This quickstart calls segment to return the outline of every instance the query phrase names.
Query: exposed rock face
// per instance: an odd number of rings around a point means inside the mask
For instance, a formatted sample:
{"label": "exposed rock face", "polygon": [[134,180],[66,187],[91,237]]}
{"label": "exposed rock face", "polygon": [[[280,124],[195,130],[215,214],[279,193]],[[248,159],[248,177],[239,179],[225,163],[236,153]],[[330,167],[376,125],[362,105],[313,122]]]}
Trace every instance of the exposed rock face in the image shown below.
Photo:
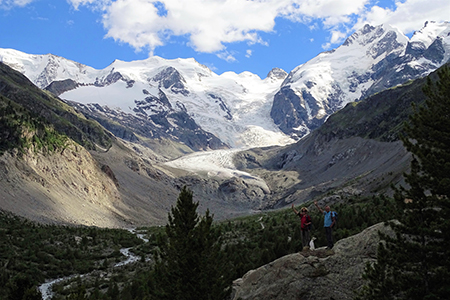
{"label": "exposed rock face", "polygon": [[287,76],[288,75],[287,72],[280,68],[273,68],[268,74],[266,77],[268,78],[285,79]]}
{"label": "exposed rock face", "polygon": [[255,270],[250,271],[241,278],[234,282],[232,299],[273,300],[330,300],[353,299],[357,290],[363,286],[362,274],[365,266],[368,262],[374,262],[379,241],[378,231],[389,232],[390,228],[381,223],[368,228],[357,235],[338,241],[333,249],[334,253],[325,254],[325,250],[316,250],[288,255]]}
{"label": "exposed rock face", "polygon": [[102,169],[89,153],[82,147],[71,141],[65,150],[49,155],[43,155],[29,150],[22,158],[14,157],[8,153],[0,157],[0,204],[1,208],[40,222],[53,222],[70,223],[108,227],[123,226],[126,222],[119,206],[121,198],[113,172],[106,165]]}
{"label": "exposed rock face", "polygon": [[[8,152],[0,156],[0,210],[8,211],[31,220],[43,223],[54,223],[108,227],[123,227],[146,225],[161,225],[167,223],[167,214],[177,197],[179,191],[175,180],[153,166],[154,160],[161,159],[145,147],[132,151],[118,141],[107,151],[101,152],[97,151],[89,152],[74,142],[70,142],[65,150],[48,154],[36,153],[30,150],[21,157]],[[141,155],[134,153],[139,151]]]}
{"label": "exposed rock face", "polygon": [[293,203],[302,203],[331,192],[338,194],[342,193],[347,194],[341,187],[345,186],[362,191],[364,195],[369,195],[375,192],[385,192],[389,193],[391,184],[398,184],[401,179],[401,174],[408,169],[411,157],[400,141],[389,143],[356,137],[340,139],[334,138],[327,140],[326,136],[320,135],[317,131],[297,143],[283,148],[260,149],[256,148],[236,154],[234,162],[238,169],[263,178],[271,191],[261,202],[259,209],[275,209],[285,207]]}
{"label": "exposed rock face", "polygon": [[[321,108],[317,106],[316,100],[307,91],[303,91],[301,95],[296,94],[289,86],[287,86],[280,89],[280,91],[274,96],[274,100],[270,116],[281,130],[286,133],[291,133],[293,128],[298,128],[295,133],[300,137],[302,137],[309,133],[309,129],[315,129],[325,121],[318,117],[318,113]],[[309,118],[308,113],[310,109],[315,117]]]}
{"label": "exposed rock face", "polygon": [[65,79],[67,80],[58,81],[54,81],[48,85],[45,89],[51,92],[56,95],[59,95],[69,90],[75,89],[78,85],[78,83],[71,79]]}
{"label": "exposed rock face", "polygon": [[42,72],[43,73],[40,73],[36,79],[35,84],[40,87],[43,88],[47,86],[57,77],[59,65],[58,60],[59,60],[58,56],[57,56],[50,54],[46,62],[42,62],[42,65],[45,66]]}
{"label": "exposed rock face", "polygon": [[70,102],[77,110],[95,120],[116,136],[125,140],[132,142],[145,144],[144,138],[153,139],[169,139],[173,141],[180,142],[187,146],[194,151],[229,148],[229,147],[211,133],[205,131],[197,124],[193,118],[183,111],[164,111],[154,114],[147,114],[147,110],[153,110],[152,106],[157,102],[161,102],[163,98],[147,97],[148,102],[140,101],[135,109],[139,116],[128,114],[112,109],[95,104],[84,105],[76,102]]}
{"label": "exposed rock face", "polygon": [[183,77],[175,68],[171,67],[167,67],[162,71],[152,78],[152,81],[159,82],[159,88],[164,87],[165,89],[169,89],[176,94],[179,93],[183,94],[185,96],[189,95],[189,91],[186,86],[186,81]]}

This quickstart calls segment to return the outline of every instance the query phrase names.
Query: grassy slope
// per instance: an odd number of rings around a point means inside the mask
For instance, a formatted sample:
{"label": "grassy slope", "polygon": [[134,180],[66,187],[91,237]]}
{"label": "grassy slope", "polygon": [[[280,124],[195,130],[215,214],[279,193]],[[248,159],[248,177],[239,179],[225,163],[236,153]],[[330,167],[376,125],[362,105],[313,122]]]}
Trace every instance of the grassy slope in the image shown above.
{"label": "grassy slope", "polygon": [[46,126],[51,125],[59,133],[67,136],[88,149],[95,149],[98,145],[102,148],[109,148],[111,145],[111,136],[96,122],[86,119],[83,115],[79,114],[72,108],[48,92],[42,90],[33,85],[26,77],[0,62],[0,103],[3,108],[13,103],[16,108],[20,107],[24,114],[28,114],[35,118],[39,118]]}

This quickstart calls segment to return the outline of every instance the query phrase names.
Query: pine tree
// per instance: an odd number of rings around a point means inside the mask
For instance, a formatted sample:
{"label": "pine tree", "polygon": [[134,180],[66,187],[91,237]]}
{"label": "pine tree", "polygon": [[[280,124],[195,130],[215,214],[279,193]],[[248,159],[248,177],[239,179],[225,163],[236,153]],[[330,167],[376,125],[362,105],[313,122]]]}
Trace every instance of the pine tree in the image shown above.
{"label": "pine tree", "polygon": [[364,299],[448,299],[450,294],[450,134],[450,67],[444,67],[438,71],[439,80],[435,83],[429,78],[423,90],[427,98],[424,106],[414,107],[414,112],[405,128],[406,135],[401,139],[405,146],[413,155],[410,173],[404,176],[409,188],[401,187],[396,190],[395,197],[397,207],[401,213],[398,222],[391,224],[396,236],[380,235],[384,243],[380,243],[376,264],[366,266],[364,277],[369,281],[362,294]]}
{"label": "pine tree", "polygon": [[207,210],[205,216],[201,217],[197,214],[198,202],[193,202],[193,193],[185,186],[180,193],[175,207],[172,207],[168,222],[165,229],[166,236],[159,241],[159,258],[156,262],[152,280],[153,297],[157,299],[198,300],[227,299],[230,292],[231,280],[226,273],[228,269],[224,261],[218,234],[212,228],[213,218]]}

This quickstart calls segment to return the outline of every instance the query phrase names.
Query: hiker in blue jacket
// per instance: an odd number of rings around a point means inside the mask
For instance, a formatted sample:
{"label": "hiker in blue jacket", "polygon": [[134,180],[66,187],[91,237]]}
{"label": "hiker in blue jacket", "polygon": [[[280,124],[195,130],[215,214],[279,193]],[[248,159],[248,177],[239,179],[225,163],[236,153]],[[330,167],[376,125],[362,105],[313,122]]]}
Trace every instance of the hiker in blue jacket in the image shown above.
{"label": "hiker in blue jacket", "polygon": [[324,226],[326,235],[327,243],[327,249],[332,249],[334,245],[333,240],[332,234],[333,226],[334,226],[336,222],[335,213],[331,211],[330,206],[327,205],[324,210],[319,207],[317,203],[317,201],[314,202],[315,205],[322,214],[323,212],[324,218]]}

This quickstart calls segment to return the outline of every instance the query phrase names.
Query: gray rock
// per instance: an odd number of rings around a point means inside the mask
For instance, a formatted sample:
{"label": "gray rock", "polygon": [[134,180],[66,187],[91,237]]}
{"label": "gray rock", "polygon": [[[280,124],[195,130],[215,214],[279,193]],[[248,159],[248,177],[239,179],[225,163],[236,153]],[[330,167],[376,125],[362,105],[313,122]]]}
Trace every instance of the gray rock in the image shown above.
{"label": "gray rock", "polygon": [[186,96],[190,93],[185,84],[186,82],[182,75],[175,68],[171,67],[167,67],[159,73],[152,78],[152,81],[159,82],[159,88],[163,87],[170,90],[175,93],[180,93]]}
{"label": "gray rock", "polygon": [[279,79],[284,79],[286,78],[288,74],[283,69],[279,68],[273,68],[267,75],[266,77],[268,78]]}
{"label": "gray rock", "polygon": [[67,91],[75,89],[78,85],[78,83],[71,79],[65,79],[67,80],[58,81],[54,81],[48,85],[45,89],[49,91],[58,96],[63,93]]}
{"label": "gray rock", "polygon": [[391,232],[390,228],[381,223],[368,228],[359,234],[338,241],[332,251],[323,248],[287,255],[257,269],[249,271],[241,278],[234,281],[233,286],[232,300],[242,299],[263,300],[296,300],[300,299],[307,300],[336,299],[334,300],[353,299],[357,290],[361,288],[363,284],[362,275],[367,262],[374,262],[379,241],[378,231]]}

